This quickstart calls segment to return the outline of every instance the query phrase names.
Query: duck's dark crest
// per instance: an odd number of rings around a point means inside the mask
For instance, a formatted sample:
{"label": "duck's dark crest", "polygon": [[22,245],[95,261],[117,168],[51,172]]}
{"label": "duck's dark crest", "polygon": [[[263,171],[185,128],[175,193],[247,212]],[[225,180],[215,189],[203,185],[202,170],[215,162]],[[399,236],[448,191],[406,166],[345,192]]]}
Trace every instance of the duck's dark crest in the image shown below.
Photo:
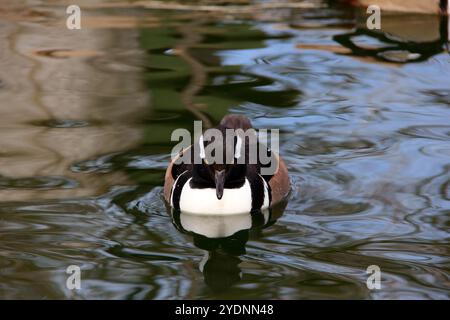
{"label": "duck's dark crest", "polygon": [[231,114],[232,115],[227,115],[221,120],[220,125],[230,129],[240,129],[247,130],[253,127],[250,121],[247,117],[241,115],[237,115]]}

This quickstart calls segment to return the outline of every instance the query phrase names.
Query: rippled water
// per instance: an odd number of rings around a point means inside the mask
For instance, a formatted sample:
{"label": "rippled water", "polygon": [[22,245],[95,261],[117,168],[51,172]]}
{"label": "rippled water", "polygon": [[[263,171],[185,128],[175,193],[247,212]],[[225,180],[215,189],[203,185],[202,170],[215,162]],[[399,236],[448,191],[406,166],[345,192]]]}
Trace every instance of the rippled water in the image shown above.
{"label": "rippled water", "polygon": [[[284,299],[449,299],[449,268],[450,158],[450,61],[444,17],[412,15],[383,16],[381,32],[367,31],[364,26],[364,13],[324,1],[309,1],[310,8],[249,9],[245,6],[229,11],[199,11],[145,8],[102,1],[84,2],[81,31],[65,30],[65,7],[57,2],[35,1],[32,7],[13,0],[0,4],[0,298],[75,299],[279,298]],[[192,128],[192,120],[201,119],[213,125],[230,112],[248,115],[257,128],[281,128],[281,152],[289,167],[293,188],[288,205],[265,216],[210,217],[204,220],[188,215],[169,215],[161,196],[164,172],[172,145],[170,134],[174,128]],[[72,292],[66,288],[66,267],[77,264],[82,270],[82,290]],[[382,273],[382,290],[368,290],[366,267],[378,264]]]}

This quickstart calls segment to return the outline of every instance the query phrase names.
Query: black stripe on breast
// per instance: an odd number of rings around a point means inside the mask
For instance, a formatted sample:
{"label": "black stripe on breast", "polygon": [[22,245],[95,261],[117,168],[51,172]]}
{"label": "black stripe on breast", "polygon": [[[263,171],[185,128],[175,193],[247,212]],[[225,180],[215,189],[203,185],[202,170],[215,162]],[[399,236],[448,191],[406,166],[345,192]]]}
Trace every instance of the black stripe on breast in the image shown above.
{"label": "black stripe on breast", "polygon": [[[264,203],[264,189],[265,187],[263,179],[260,175],[256,174],[252,174],[247,176],[247,178],[250,184],[252,197],[252,211],[261,209],[261,208]],[[270,203],[270,189],[268,190],[269,198],[269,205]]]}
{"label": "black stripe on breast", "polygon": [[183,188],[185,184],[192,176],[191,172],[187,171],[186,171],[181,174],[172,188],[172,196],[171,194],[172,200],[172,205],[176,210],[180,210],[180,203],[181,193]]}

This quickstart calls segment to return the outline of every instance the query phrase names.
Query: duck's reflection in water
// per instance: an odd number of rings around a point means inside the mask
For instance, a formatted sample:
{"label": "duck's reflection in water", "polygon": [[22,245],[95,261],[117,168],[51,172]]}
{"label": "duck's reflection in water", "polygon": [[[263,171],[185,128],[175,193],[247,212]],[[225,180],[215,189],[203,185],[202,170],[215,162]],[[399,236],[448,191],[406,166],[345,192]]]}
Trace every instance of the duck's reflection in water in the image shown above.
{"label": "duck's reflection in water", "polygon": [[246,254],[246,245],[252,233],[259,234],[261,230],[274,224],[282,214],[287,203],[283,202],[268,210],[247,213],[228,215],[211,215],[187,213],[171,209],[172,221],[176,228],[183,233],[193,235],[193,242],[195,246],[205,251],[205,255],[199,263],[199,270],[203,273],[205,283],[214,291],[223,291],[241,280],[243,272],[239,266],[241,262],[240,256]]}

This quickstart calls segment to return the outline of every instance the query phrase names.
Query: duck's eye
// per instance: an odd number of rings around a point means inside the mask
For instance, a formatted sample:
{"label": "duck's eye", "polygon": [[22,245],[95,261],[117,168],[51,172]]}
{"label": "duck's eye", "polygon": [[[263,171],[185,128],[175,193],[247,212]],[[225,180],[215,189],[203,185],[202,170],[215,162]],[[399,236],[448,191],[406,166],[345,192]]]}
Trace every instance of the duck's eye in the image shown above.
{"label": "duck's eye", "polygon": [[235,164],[237,165],[233,165],[228,168],[227,167],[227,172],[226,177],[227,175],[227,181],[233,182],[238,181],[240,181],[245,178],[246,170],[245,165],[239,164]]}

